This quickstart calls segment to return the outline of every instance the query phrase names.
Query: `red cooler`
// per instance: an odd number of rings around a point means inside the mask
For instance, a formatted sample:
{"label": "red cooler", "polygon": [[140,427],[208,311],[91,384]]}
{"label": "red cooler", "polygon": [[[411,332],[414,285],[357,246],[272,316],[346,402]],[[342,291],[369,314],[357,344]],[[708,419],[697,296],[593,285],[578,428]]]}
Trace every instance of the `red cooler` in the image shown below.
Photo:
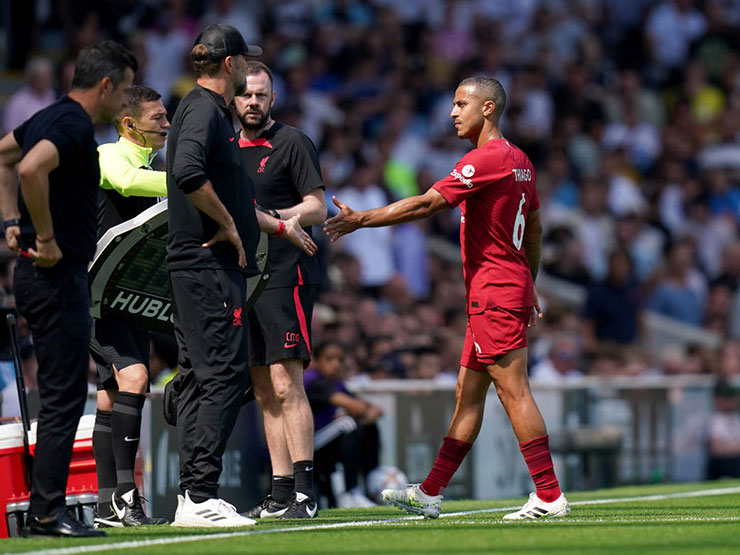
{"label": "red cooler", "polygon": [[25,476],[23,436],[23,428],[21,423],[14,423],[0,426],[0,477],[0,508],[2,515],[0,526],[0,537],[6,538],[12,535],[17,535],[19,519],[28,508],[30,493]]}

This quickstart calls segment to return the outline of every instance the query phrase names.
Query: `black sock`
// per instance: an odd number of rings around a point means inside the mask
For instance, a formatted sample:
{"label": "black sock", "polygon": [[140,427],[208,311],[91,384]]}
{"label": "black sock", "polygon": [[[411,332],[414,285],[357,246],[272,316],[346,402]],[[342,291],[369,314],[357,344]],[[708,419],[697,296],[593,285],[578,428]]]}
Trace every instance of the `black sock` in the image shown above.
{"label": "black sock", "polygon": [[209,500],[211,498],[210,497],[194,494],[191,492],[188,494],[191,501],[197,504],[202,503]]}
{"label": "black sock", "polygon": [[116,493],[121,495],[135,488],[134,475],[135,460],[139,444],[142,410],[145,400],[145,395],[125,392],[118,392],[114,406],[111,419],[111,429],[114,455],[115,459],[117,484]]}
{"label": "black sock", "polygon": [[295,483],[294,491],[308,496],[312,498],[314,497],[313,486],[313,461],[310,460],[293,462],[293,472]]}
{"label": "black sock", "polygon": [[98,504],[97,509],[98,515],[104,518],[114,516],[110,504],[112,495],[117,485],[115,460],[113,454],[111,430],[111,412],[99,410],[96,411],[96,416],[92,439],[93,451],[95,460],[98,485]]}
{"label": "black sock", "polygon": [[291,501],[295,486],[295,478],[292,475],[288,476],[272,476],[272,488],[271,495],[274,500],[278,502],[286,505]]}

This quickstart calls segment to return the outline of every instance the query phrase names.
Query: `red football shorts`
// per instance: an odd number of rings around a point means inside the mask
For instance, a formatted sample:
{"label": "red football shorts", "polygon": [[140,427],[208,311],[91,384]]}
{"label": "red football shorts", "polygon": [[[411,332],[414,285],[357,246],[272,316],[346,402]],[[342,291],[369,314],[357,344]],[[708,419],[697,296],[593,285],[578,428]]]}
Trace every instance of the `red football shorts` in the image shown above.
{"label": "red football shorts", "polygon": [[461,360],[461,365],[478,371],[486,371],[486,366],[494,363],[507,352],[527,346],[527,328],[531,315],[532,307],[524,309],[507,309],[499,307],[495,307],[478,314],[468,315],[465,340]]}

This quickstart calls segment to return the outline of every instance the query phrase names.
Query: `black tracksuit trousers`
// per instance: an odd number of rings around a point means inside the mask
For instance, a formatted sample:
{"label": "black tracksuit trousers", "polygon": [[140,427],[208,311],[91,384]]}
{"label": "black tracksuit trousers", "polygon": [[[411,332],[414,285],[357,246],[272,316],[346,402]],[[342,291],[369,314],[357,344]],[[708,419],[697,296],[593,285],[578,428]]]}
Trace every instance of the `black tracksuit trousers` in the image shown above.
{"label": "black tracksuit trousers", "polygon": [[222,468],[222,456],[242,404],[248,377],[246,290],[245,276],[240,272],[217,269],[195,269],[191,270],[170,270],[170,278],[174,309],[174,327],[179,350],[179,370],[183,380],[178,397],[177,420],[180,466],[180,489],[202,497],[213,498],[218,496],[218,483]]}

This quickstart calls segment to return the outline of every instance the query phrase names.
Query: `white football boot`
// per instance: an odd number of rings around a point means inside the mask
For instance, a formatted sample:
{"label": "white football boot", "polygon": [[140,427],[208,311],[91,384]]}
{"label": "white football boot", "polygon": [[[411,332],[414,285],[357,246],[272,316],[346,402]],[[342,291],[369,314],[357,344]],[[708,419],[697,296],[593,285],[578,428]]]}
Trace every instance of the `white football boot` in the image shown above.
{"label": "white football boot", "polygon": [[507,520],[538,519],[544,517],[563,517],[570,514],[570,507],[563,493],[554,501],[549,503],[545,502],[538,498],[535,492],[531,492],[528,500],[519,511],[513,512],[505,515],[503,519]]}
{"label": "white football boot", "polygon": [[420,484],[412,484],[403,489],[386,489],[381,492],[383,500],[388,502],[410,513],[418,514],[428,518],[437,519],[440,513],[443,495],[431,496],[426,494],[420,488]]}

